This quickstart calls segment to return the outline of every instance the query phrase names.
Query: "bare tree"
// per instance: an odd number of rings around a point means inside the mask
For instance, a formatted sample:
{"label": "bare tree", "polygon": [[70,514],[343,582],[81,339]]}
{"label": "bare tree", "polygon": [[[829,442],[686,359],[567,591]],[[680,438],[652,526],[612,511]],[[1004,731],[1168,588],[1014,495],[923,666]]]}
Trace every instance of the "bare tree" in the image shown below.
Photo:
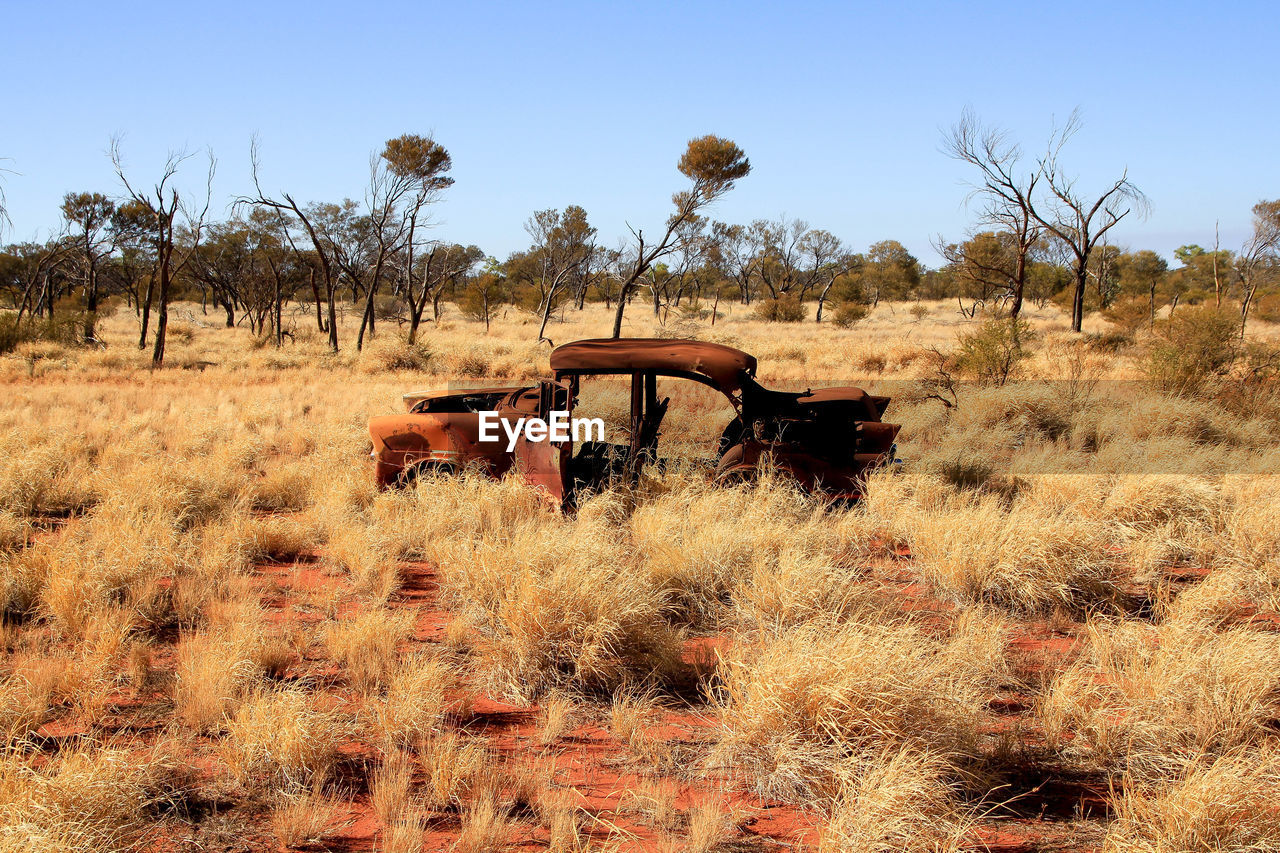
{"label": "bare tree", "polygon": [[1264,271],[1275,272],[1280,269],[1280,200],[1258,202],[1253,208],[1253,232],[1242,248],[1237,261],[1237,272],[1241,279],[1243,290],[1241,309],[1241,336],[1243,337],[1250,307]]}
{"label": "bare tree", "polygon": [[[149,194],[136,190],[125,175],[119,137],[112,139],[110,153],[115,172],[132,200],[147,207],[152,220],[152,237],[155,248],[155,273],[158,300],[152,361],[153,367],[160,367],[164,360],[168,315],[168,306],[173,280],[188,264],[199,245],[212,193],[212,185],[216,164],[212,152],[208,152],[208,166],[205,197],[202,205],[198,210],[186,204],[172,182],[181,164],[193,155],[183,152],[173,153],[168,157],[160,178]],[[143,314],[141,346],[145,346],[146,327],[150,303],[149,298]],[[179,249],[176,234],[180,215],[185,234],[184,246]]]}
{"label": "bare tree", "polygon": [[64,262],[72,250],[73,244],[61,232],[42,244],[28,244],[20,247],[25,262],[22,266],[22,295],[18,302],[18,309],[15,322],[20,324],[25,314],[32,317],[44,314],[52,317],[54,299],[53,282],[55,273]]}
{"label": "bare tree", "polygon": [[713,222],[711,228],[711,237],[717,249],[715,256],[718,267],[725,279],[733,281],[739,291],[741,303],[749,306],[752,296],[752,282],[759,264],[763,259],[762,245],[754,231],[742,225]]}
{"label": "bare tree", "polygon": [[1006,232],[1013,236],[1011,264],[990,270],[981,258],[964,256],[967,243],[957,244],[958,257],[939,250],[951,263],[960,262],[968,269],[980,269],[987,275],[996,275],[1004,279],[1011,298],[1009,312],[1016,319],[1022,307],[1030,252],[1039,238],[1041,226],[1034,213],[1033,197],[1041,175],[1039,170],[1024,171],[1021,167],[1021,149],[1010,141],[1005,132],[995,127],[983,127],[971,111],[966,110],[944,141],[944,150],[952,157],[975,167],[980,175],[971,185],[968,201],[980,200],[980,223]]}
{"label": "bare tree", "polygon": [[408,292],[410,315],[409,343],[414,343],[427,303],[431,303],[433,310],[433,319],[438,321],[440,314],[440,302],[448,286],[456,283],[472,269],[485,256],[477,246],[465,246],[455,243],[436,242],[431,244],[429,250],[419,263],[420,270],[415,272],[417,286],[410,279]]}
{"label": "bare tree", "polygon": [[1073,112],[1064,126],[1051,134],[1046,153],[1038,163],[1040,176],[1047,190],[1047,198],[1042,202],[1030,197],[1030,215],[1038,224],[1067,247],[1072,257],[1074,284],[1072,315],[1072,331],[1081,332],[1090,258],[1094,250],[1114,226],[1135,210],[1143,217],[1150,207],[1145,196],[1127,177],[1127,169],[1107,188],[1096,197],[1083,195],[1076,185],[1077,179],[1067,175],[1061,161],[1061,153],[1067,142],[1081,127],[1079,110]]}
{"label": "bare tree", "polygon": [[788,219],[784,214],[777,221],[755,220],[748,230],[761,248],[762,256],[756,267],[757,274],[773,299],[777,299],[790,294],[799,282],[800,267],[802,251],[801,242],[808,229],[808,224],[800,219]]}
{"label": "bare tree", "polygon": [[[279,200],[267,196],[260,187],[258,145],[255,137],[250,145],[251,172],[256,195],[238,197],[235,202],[236,206],[244,204],[272,209],[282,214],[292,214],[302,226],[311,244],[312,251],[318,261],[324,286],[327,309],[327,322],[322,325],[322,331],[327,331],[330,346],[333,352],[339,351],[336,310],[337,269],[328,243],[323,240],[311,218],[289,193],[282,193]],[[286,236],[293,250],[302,258],[302,253],[286,227]]]}
{"label": "bare tree", "polygon": [[[0,181],[0,237],[4,237],[4,227],[12,227],[12,222],[9,216],[7,206],[7,200],[2,181]],[[13,173],[8,169],[0,168],[0,176]],[[9,158],[0,158],[0,162],[7,162]]]}
{"label": "bare tree", "polygon": [[642,230],[631,229],[633,242],[619,277],[620,285],[612,332],[612,338],[619,338],[626,305],[638,286],[642,277],[655,262],[674,251],[683,224],[732,189],[736,181],[750,173],[750,162],[737,145],[728,139],[708,135],[690,141],[678,164],[678,170],[692,181],[692,187],[673,195],[675,211],[668,220],[662,236],[655,242],[647,242]]}

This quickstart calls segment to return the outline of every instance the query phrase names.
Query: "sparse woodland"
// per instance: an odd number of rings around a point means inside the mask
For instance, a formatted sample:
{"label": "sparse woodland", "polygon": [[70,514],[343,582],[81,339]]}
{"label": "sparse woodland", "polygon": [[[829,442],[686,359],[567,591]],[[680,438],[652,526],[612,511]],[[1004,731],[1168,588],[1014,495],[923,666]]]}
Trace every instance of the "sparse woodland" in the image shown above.
{"label": "sparse woodland", "polygon": [[[1280,851],[1280,340],[1275,297],[1277,202],[1259,203],[1253,240],[1239,251],[1186,247],[1171,271],[1155,253],[1117,249],[1124,215],[1143,201],[1129,186],[1099,208],[1117,226],[1087,248],[1041,191],[1048,183],[1075,197],[1058,159],[1025,163],[1017,149],[967,117],[950,138],[975,175],[975,233],[947,248],[948,265],[927,271],[891,240],[854,255],[837,238],[792,221],[736,227],[707,220],[711,203],[749,172],[744,153],[726,140],[697,139],[681,161],[672,221],[606,249],[578,207],[533,215],[530,249],[504,260],[431,239],[430,208],[451,192],[447,151],[421,136],[393,140],[373,162],[366,201],[313,204],[258,186],[221,222],[180,177],[205,176],[213,160],[176,158],[161,182],[119,171],[128,192],[67,196],[65,235],[1,254],[0,563],[0,851],[460,850],[1169,851]],[[859,505],[832,506],[768,475],[751,485],[717,489],[693,456],[713,445],[729,414],[696,394],[674,398],[662,437],[678,458],[631,489],[598,493],[564,516],[518,481],[425,477],[406,490],[377,492],[368,465],[367,417],[398,410],[402,393],[460,380],[512,385],[545,373],[549,344],[606,335],[620,322],[622,334],[697,337],[755,353],[765,385],[798,388],[840,381],[890,393],[903,465],[875,472]]]}
{"label": "sparse woodland", "polygon": [[[1051,135],[1045,155],[1031,158],[1006,133],[966,112],[944,137],[943,147],[969,181],[970,233],[936,242],[943,266],[929,270],[897,240],[881,239],[856,252],[843,237],[788,217],[733,224],[713,220],[716,202],[752,171],[746,153],[730,140],[710,135],[691,140],[680,159],[667,221],[633,226],[611,244],[577,204],[531,212],[525,225],[531,244],[500,261],[479,247],[437,238],[432,211],[454,191],[451,154],[434,138],[408,134],[389,140],[371,159],[361,200],[306,201],[273,189],[256,139],[249,148],[254,188],[230,200],[228,218],[216,219],[210,191],[217,164],[213,154],[174,153],[155,177],[130,171],[120,139],[110,147],[116,190],[66,193],[58,233],[44,241],[9,244],[0,258],[0,350],[10,351],[24,339],[94,344],[96,316],[104,308],[128,310],[140,319],[139,348],[150,348],[156,366],[164,362],[168,304],[182,300],[199,302],[202,316],[216,316],[282,348],[301,331],[312,328],[327,336],[331,350],[362,349],[383,327],[413,343],[449,301],[486,326],[505,308],[519,308],[541,317],[533,338],[551,342],[559,324],[592,303],[612,310],[613,322],[591,330],[592,336],[631,334],[625,315],[644,311],[664,330],[702,319],[714,325],[728,304],[750,307],[760,319],[778,322],[819,321],[850,327],[882,300],[954,300],[962,313],[1018,316],[1025,304],[1063,306],[1078,333],[1086,313],[1102,311],[1122,332],[1148,328],[1179,306],[1206,303],[1236,319],[1242,337],[1251,317],[1280,321],[1280,199],[1254,205],[1252,232],[1239,249],[1221,247],[1215,224],[1205,226],[1213,248],[1187,244],[1176,251],[1178,267],[1150,249],[1125,249],[1121,241],[1125,224],[1144,215],[1150,204],[1125,171],[1109,186],[1081,187],[1072,170],[1070,142],[1081,126],[1076,114]],[[339,308],[359,318],[345,339],[335,318]],[[311,306],[286,317],[285,304]]]}

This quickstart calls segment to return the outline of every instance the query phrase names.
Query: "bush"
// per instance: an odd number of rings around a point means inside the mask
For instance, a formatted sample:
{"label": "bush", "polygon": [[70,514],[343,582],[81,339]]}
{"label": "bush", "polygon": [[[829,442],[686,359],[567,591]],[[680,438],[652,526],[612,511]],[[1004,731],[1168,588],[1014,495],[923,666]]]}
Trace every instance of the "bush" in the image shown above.
{"label": "bush", "polygon": [[1103,316],[1120,330],[1130,335],[1150,323],[1151,315],[1151,303],[1147,297],[1139,296],[1130,296],[1118,300],[1113,303],[1103,312]]}
{"label": "bush", "polygon": [[495,317],[503,304],[501,298],[496,294],[489,294],[487,302],[483,293],[478,290],[469,288],[458,297],[457,304],[461,312],[466,318],[474,321],[487,323]]}
{"label": "bush", "polygon": [[991,315],[974,331],[963,333],[959,338],[960,345],[953,358],[954,365],[959,371],[985,383],[1004,385],[1028,353],[1028,346],[1036,334],[1023,318],[1011,318],[1000,315]]}
{"label": "bush", "polygon": [[386,371],[425,371],[429,369],[433,358],[432,349],[423,342],[408,343],[400,339],[388,343],[377,342],[365,349],[362,368],[366,373],[378,373]]}
{"label": "bush", "polygon": [[861,303],[853,302],[845,302],[838,306],[833,319],[834,324],[842,329],[851,327],[866,317],[870,312],[869,307]]}
{"label": "bush", "polygon": [[1161,390],[1181,394],[1193,394],[1202,391],[1210,381],[1228,375],[1241,353],[1238,315],[1205,305],[1180,310],[1157,326],[1157,334],[1147,347],[1143,368],[1148,381]]}
{"label": "bush", "polygon": [[1135,342],[1131,333],[1119,331],[1086,334],[1084,338],[1085,345],[1094,351],[1111,354],[1115,354],[1130,346]]}
{"label": "bush", "polygon": [[756,318],[768,322],[783,322],[788,323],[799,322],[805,319],[807,313],[801,301],[795,297],[787,295],[780,298],[765,300],[758,303],[754,311]]}
{"label": "bush", "polygon": [[21,344],[26,342],[41,341],[55,343],[67,346],[81,346],[85,344],[84,332],[87,324],[91,326],[90,315],[84,312],[58,314],[54,319],[31,319],[19,326],[15,314],[6,314],[0,317],[0,353],[11,353]]}
{"label": "bush", "polygon": [[407,301],[401,297],[393,294],[376,294],[374,298],[375,319],[385,321],[396,321],[402,319],[406,316],[408,309]]}

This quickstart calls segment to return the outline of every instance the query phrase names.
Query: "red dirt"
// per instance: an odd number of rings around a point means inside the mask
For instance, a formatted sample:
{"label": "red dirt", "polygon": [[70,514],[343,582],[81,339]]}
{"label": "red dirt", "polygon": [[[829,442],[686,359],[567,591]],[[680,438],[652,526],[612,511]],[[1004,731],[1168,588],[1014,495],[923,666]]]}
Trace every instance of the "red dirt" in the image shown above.
{"label": "red dirt", "polygon": [[[572,729],[547,748],[537,742],[539,707],[516,705],[488,696],[475,700],[469,714],[456,722],[461,731],[485,739],[501,763],[513,767],[550,766],[552,784],[573,793],[580,809],[591,818],[593,836],[625,839],[624,850],[653,850],[662,840],[662,831],[628,808],[629,793],[650,780],[669,786],[679,810],[713,802],[732,816],[741,849],[811,849],[819,843],[820,817],[800,807],[760,799],[729,779],[711,774],[668,772],[655,775],[652,764],[637,756],[604,727],[608,708],[598,708],[597,719]],[[1094,849],[1072,841],[1082,834],[1069,819],[1082,811],[1106,812],[1106,803],[1073,784],[1043,782],[1028,795],[1037,814],[1028,818],[1025,806],[1010,815],[992,814],[972,831],[971,849],[1011,852],[1048,849]],[[280,621],[321,619],[310,598],[329,593],[337,583],[310,554],[291,564],[268,564],[259,568],[266,604]],[[418,617],[411,643],[427,645],[443,642],[452,615],[440,604],[434,568],[425,562],[402,565],[403,584],[391,606],[414,609]],[[646,742],[665,752],[695,753],[713,741],[718,722],[710,708],[667,709],[645,732]],[[936,598],[906,570],[910,556],[901,549],[888,559],[863,567],[903,608],[925,618],[936,614],[940,629],[955,607]],[[1080,639],[1041,622],[1027,622],[1017,627],[1010,642],[1010,655],[1032,669],[1060,666],[1074,655]],[[366,791],[358,791],[351,800],[340,829],[324,846],[332,851],[366,851],[378,848],[381,829]],[[998,716],[996,731],[1023,718],[1030,701],[1012,687],[993,696],[990,707]],[[457,814],[434,817],[429,825],[425,850],[449,850],[461,830]],[[684,656],[689,661],[706,660],[729,644],[727,636],[707,636],[688,640]],[[547,829],[525,819],[510,840],[520,848],[543,849],[548,842]],[[333,682],[338,672],[318,661],[301,663],[307,677]]]}
{"label": "red dirt", "polygon": [[[546,767],[553,785],[572,794],[596,838],[622,838],[624,850],[655,850],[665,834],[630,807],[629,793],[647,782],[668,786],[678,810],[713,803],[732,816],[735,850],[811,850],[819,841],[821,817],[801,807],[760,799],[731,778],[698,772],[697,758],[715,738],[718,722],[713,709],[700,704],[668,708],[645,729],[643,742],[652,751],[639,755],[607,730],[608,706],[595,706],[588,719],[547,746],[539,744],[539,706],[518,705],[481,695],[453,725],[465,736],[485,739],[501,764],[511,768]],[[1017,853],[1041,850],[1097,850],[1109,808],[1105,781],[1039,773],[1039,778],[1011,779],[997,796],[1008,804],[989,813],[971,830],[966,845],[972,849]],[[1081,650],[1080,625],[1067,620],[1039,619],[1015,622],[1007,651],[1014,677],[991,696],[992,736],[1016,726],[1027,745],[1038,741],[1025,685],[1069,663]],[[214,738],[193,737],[184,741],[187,760],[207,801],[190,806],[201,815],[196,843],[206,850],[275,849],[267,809],[238,804],[234,797],[207,793],[222,785]],[[256,568],[259,591],[272,622],[281,625],[315,623],[359,605],[340,596],[347,583],[315,553],[286,562],[268,562]],[[322,849],[334,851],[371,851],[380,847],[382,826],[374,814],[365,778],[372,755],[368,747],[352,743],[342,750],[347,770],[339,774],[349,794]],[[160,734],[172,706],[162,685],[141,694],[126,688],[108,698],[106,716],[92,729],[112,743],[143,748]],[[909,570],[909,554],[896,553],[853,568],[924,625],[943,631],[957,608],[933,595]],[[441,603],[434,568],[425,562],[402,565],[403,586],[390,604],[417,614],[410,645],[424,648],[445,642],[452,616]],[[295,661],[283,677],[320,687],[335,703],[359,703],[334,665],[317,654]],[[44,725],[35,736],[53,754],[61,744],[92,732],[85,724],[67,714]],[[449,850],[459,836],[461,820],[455,812],[431,817],[423,850]],[[548,833],[532,816],[519,819],[511,842],[523,849],[546,849]],[[731,642],[727,636],[703,636],[686,641],[685,656],[690,664],[711,659]],[[162,675],[174,671],[174,644],[161,641],[153,651],[153,668]],[[1236,619],[1267,631],[1280,628],[1280,616],[1241,610]],[[175,849],[185,843],[174,837],[158,843],[156,849]]]}

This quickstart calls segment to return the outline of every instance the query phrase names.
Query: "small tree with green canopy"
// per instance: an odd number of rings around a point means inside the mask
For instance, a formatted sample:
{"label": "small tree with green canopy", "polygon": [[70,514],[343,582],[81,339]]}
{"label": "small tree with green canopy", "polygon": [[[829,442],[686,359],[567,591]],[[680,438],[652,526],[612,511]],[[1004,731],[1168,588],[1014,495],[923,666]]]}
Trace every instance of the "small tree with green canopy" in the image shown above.
{"label": "small tree with green canopy", "polygon": [[68,193],[64,196],[61,212],[70,230],[69,237],[74,243],[80,264],[86,313],[84,333],[86,341],[92,341],[95,336],[95,319],[98,308],[98,275],[101,264],[114,248],[114,233],[111,227],[115,206],[113,200],[101,193],[82,192],[78,193]]}
{"label": "small tree with green canopy", "polygon": [[683,225],[732,189],[737,181],[750,173],[751,165],[743,151],[730,140],[712,134],[690,140],[678,164],[679,171],[692,182],[691,188],[675,193],[672,198],[676,210],[668,220],[662,236],[655,242],[647,242],[642,230],[631,229],[633,243],[619,277],[620,285],[612,332],[612,338],[620,338],[625,306],[639,286],[642,278],[654,263],[677,249]]}

